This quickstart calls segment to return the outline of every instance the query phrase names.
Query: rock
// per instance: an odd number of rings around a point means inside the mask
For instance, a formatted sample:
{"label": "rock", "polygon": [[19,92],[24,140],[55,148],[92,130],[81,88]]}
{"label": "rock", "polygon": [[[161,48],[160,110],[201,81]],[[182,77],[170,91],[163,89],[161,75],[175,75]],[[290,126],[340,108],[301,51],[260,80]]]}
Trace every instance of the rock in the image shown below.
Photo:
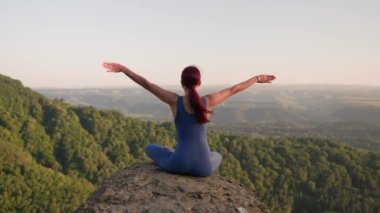
{"label": "rock", "polygon": [[198,212],[202,213],[207,212],[249,213],[254,212],[269,212],[268,208],[257,199],[255,192],[240,184],[229,181],[222,177],[215,175],[208,177],[194,177],[171,174],[161,170],[152,163],[139,163],[115,173],[110,177],[80,206],[76,212],[147,212]]}

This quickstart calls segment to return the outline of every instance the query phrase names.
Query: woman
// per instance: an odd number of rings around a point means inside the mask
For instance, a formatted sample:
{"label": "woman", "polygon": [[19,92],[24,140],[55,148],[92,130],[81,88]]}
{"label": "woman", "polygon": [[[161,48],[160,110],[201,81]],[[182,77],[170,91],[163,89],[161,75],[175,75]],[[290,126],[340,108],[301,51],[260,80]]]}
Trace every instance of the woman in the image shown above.
{"label": "woman", "polygon": [[256,83],[270,83],[276,78],[271,75],[261,75],[253,77],[246,81],[216,93],[209,94],[201,98],[198,94],[197,90],[201,84],[201,78],[199,70],[194,66],[189,66],[184,69],[181,76],[181,82],[185,95],[180,96],[173,92],[164,89],[154,84],[122,65],[115,63],[104,63],[103,66],[110,72],[116,73],[121,72],[146,89],[165,103],[169,105],[175,121],[177,140],[176,150],[155,144],[149,144],[145,149],[146,154],[162,169],[172,173],[185,174],[195,176],[208,176],[213,174],[220,164],[222,160],[221,154],[210,151],[207,141],[206,123],[209,122],[208,117],[211,114],[214,107],[220,104],[228,98]]}

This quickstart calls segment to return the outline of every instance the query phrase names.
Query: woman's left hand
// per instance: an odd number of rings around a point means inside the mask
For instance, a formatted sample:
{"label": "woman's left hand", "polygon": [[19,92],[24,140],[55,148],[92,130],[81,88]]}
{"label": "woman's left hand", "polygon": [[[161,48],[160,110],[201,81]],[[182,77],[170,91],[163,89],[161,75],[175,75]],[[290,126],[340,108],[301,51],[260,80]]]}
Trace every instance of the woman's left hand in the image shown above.
{"label": "woman's left hand", "polygon": [[257,77],[256,75],[257,81],[257,83],[273,83],[271,82],[277,78],[273,75],[258,75]]}
{"label": "woman's left hand", "polygon": [[122,65],[117,63],[105,62],[103,63],[103,67],[107,69],[107,72],[116,72],[114,73],[123,72],[127,69],[126,67]]}

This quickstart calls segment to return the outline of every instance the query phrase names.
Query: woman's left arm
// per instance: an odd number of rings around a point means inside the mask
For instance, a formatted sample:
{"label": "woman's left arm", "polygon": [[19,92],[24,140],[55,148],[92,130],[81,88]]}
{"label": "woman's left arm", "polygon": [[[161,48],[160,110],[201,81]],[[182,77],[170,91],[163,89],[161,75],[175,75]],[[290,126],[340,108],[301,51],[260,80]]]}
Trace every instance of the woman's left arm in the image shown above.
{"label": "woman's left arm", "polygon": [[171,107],[176,106],[177,96],[177,94],[173,92],[164,89],[155,84],[150,82],[146,79],[143,77],[132,71],[126,67],[120,64],[115,63],[103,62],[103,67],[107,69],[108,72],[112,72],[117,73],[122,72],[135,82],[153,94],[157,97],[162,101],[166,103]]}

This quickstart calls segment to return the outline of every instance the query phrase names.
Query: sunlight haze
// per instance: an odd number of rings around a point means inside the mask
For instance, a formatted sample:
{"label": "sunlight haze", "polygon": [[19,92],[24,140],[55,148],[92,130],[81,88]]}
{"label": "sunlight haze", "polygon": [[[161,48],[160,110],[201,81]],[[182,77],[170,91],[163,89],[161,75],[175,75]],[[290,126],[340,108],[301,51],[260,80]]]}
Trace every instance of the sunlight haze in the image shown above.
{"label": "sunlight haze", "polygon": [[258,74],[273,74],[277,76],[276,84],[355,84],[380,86],[380,1],[371,0],[357,1],[342,1],[338,0],[324,1],[269,0],[255,1],[173,1],[168,0],[158,1],[114,1],[85,1],[81,0],[53,1],[42,0],[28,1],[12,1],[0,0],[0,73],[22,81],[27,87],[103,87],[132,86],[133,82],[120,74],[107,73],[101,66],[103,61],[120,62],[155,83],[163,85],[174,85],[179,84],[180,73],[185,66],[195,64],[202,70],[204,84],[234,84]]}

